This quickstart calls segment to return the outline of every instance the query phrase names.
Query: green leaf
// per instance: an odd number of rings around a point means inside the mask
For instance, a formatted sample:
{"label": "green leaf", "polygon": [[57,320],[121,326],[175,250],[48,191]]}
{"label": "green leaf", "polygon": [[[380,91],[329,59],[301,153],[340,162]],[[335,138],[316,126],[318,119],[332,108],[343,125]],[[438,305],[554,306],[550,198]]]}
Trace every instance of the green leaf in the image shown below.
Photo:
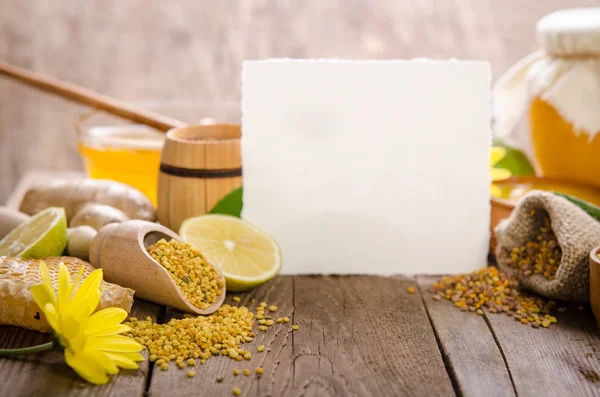
{"label": "green leaf", "polygon": [[224,214],[234,216],[239,218],[242,210],[243,202],[242,198],[243,196],[243,187],[240,187],[233,190],[221,199],[209,213],[214,214]]}
{"label": "green leaf", "polygon": [[600,221],[600,207],[597,206],[586,201],[582,200],[570,195],[556,192],[553,192],[554,194],[564,198],[576,205],[592,217],[598,221]]}

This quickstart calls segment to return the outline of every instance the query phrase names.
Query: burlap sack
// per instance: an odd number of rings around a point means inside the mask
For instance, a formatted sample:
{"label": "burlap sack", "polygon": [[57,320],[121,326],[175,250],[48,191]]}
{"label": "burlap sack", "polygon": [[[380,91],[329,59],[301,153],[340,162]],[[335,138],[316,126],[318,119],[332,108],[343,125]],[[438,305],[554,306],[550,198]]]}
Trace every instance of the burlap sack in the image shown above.
{"label": "burlap sack", "polygon": [[542,218],[538,216],[530,216],[531,211],[546,211],[549,216],[552,229],[562,250],[562,259],[554,280],[549,280],[541,275],[534,275],[526,276],[517,270],[515,274],[521,286],[547,298],[575,302],[585,302],[589,300],[589,255],[592,248],[600,244],[600,223],[591,217],[578,207],[567,200],[548,192],[532,191],[521,199],[509,218],[501,222],[495,229],[497,241],[496,255],[499,267],[503,271],[515,270],[507,265],[508,257],[503,254],[515,247],[523,246],[530,239],[535,236],[541,225]]}

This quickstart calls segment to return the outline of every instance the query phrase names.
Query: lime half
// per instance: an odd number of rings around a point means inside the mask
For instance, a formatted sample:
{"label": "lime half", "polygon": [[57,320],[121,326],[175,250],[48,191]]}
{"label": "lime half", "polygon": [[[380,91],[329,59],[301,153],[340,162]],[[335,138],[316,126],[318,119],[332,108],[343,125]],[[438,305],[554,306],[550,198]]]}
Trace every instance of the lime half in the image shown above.
{"label": "lime half", "polygon": [[18,226],[0,241],[0,256],[5,256],[29,258],[42,258],[62,255],[67,243],[67,222],[64,208],[52,207],[44,210],[38,213],[27,222]]}
{"label": "lime half", "polygon": [[280,270],[282,262],[280,248],[272,238],[252,224],[239,218],[227,215],[209,214],[191,218],[184,221],[180,228],[179,233],[183,240],[193,245],[215,266],[220,268],[226,279],[226,288],[230,291],[245,291],[262,284],[274,277]]}

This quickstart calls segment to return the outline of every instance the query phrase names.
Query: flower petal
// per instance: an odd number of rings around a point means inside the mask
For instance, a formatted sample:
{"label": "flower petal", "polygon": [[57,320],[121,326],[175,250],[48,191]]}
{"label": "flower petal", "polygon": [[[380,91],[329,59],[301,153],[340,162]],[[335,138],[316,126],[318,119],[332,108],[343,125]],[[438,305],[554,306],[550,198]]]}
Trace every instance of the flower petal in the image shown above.
{"label": "flower petal", "polygon": [[85,330],[85,334],[87,338],[95,338],[108,336],[121,334],[130,330],[132,328],[123,324],[117,324],[110,327],[98,330],[92,333],[87,326]]}
{"label": "flower petal", "polygon": [[138,353],[109,353],[112,354],[117,354],[130,360],[137,362],[141,361],[145,361],[145,357],[142,354]]}
{"label": "flower petal", "polygon": [[85,343],[85,338],[84,331],[87,318],[83,317],[78,317],[69,312],[59,312],[60,335],[68,344],[68,348],[69,348],[76,352],[83,350]]}
{"label": "flower petal", "polygon": [[86,349],[86,354],[105,370],[108,374],[113,375],[117,374],[119,371],[118,367],[115,362],[108,357],[105,353],[98,350],[92,349]]}
{"label": "flower petal", "polygon": [[136,353],[141,351],[142,347],[140,344],[129,338],[121,335],[112,335],[101,337],[88,339],[86,346],[92,349],[97,349],[106,352],[113,352]]}
{"label": "flower petal", "polygon": [[74,281],[71,286],[71,289],[69,295],[70,297],[74,295],[73,294],[75,288],[81,279],[83,275],[85,268],[85,267],[86,266],[82,265]]}
{"label": "flower petal", "polygon": [[506,150],[504,148],[500,147],[492,147],[491,150],[491,154],[490,165],[494,165],[498,163],[506,154]]}
{"label": "flower petal", "polygon": [[137,353],[117,353],[105,352],[104,354],[116,364],[120,368],[133,370],[134,369],[138,369],[139,367],[136,361],[144,361],[145,359],[141,354]]}
{"label": "flower petal", "polygon": [[51,286],[53,284],[52,283],[47,266],[42,260],[39,265],[42,282]]}
{"label": "flower petal", "polygon": [[56,299],[55,298],[54,291],[49,288],[44,284],[38,284],[30,287],[30,291],[35,301],[43,312],[46,304],[48,304],[54,307]]}
{"label": "flower petal", "polygon": [[97,269],[85,278],[74,294],[71,300],[71,304],[77,312],[77,315],[88,317],[91,315],[98,305],[100,300],[100,284],[102,280],[102,269]]}
{"label": "flower petal", "polygon": [[79,351],[78,354],[74,354],[69,350],[65,350],[65,359],[68,365],[80,376],[91,383],[101,385],[107,383],[109,379],[103,367],[99,364],[90,356]]}
{"label": "flower petal", "polygon": [[47,303],[44,307],[43,311],[46,318],[46,319],[54,331],[56,333],[60,334],[60,329],[59,316],[56,310],[56,307],[50,303]]}
{"label": "flower petal", "polygon": [[42,281],[42,285],[46,285],[48,289],[52,292],[52,297],[53,295],[52,302],[55,307],[57,304],[55,293],[55,290],[51,279],[49,273],[47,266],[43,261],[40,261],[39,267],[40,269],[40,274]]}
{"label": "flower petal", "polygon": [[70,299],[71,283],[71,277],[69,271],[62,261],[59,265],[58,278],[58,304],[59,310],[68,308]]}
{"label": "flower petal", "polygon": [[101,294],[100,290],[96,291],[91,291],[87,297],[87,300],[78,300],[71,304],[70,312],[77,317],[86,319],[86,323],[100,302]]}
{"label": "flower petal", "polygon": [[512,174],[509,170],[500,168],[491,168],[490,171],[491,178],[493,182],[504,180],[509,178],[513,175]]}
{"label": "flower petal", "polygon": [[90,335],[100,333],[121,323],[127,317],[127,313],[124,309],[111,307],[103,309],[93,314],[89,319],[86,329],[86,334]]}

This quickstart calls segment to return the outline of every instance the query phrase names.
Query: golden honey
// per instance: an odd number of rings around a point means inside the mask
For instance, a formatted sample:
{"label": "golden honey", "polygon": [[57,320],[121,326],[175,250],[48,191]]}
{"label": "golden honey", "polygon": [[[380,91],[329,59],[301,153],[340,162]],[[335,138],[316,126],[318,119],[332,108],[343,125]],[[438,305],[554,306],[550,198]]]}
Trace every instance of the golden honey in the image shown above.
{"label": "golden honey", "polygon": [[532,101],[529,114],[531,135],[536,161],[543,176],[587,184],[600,187],[600,133],[596,133],[593,139],[586,133],[578,133],[573,129],[573,124],[563,119],[553,106],[538,97]]}
{"label": "golden honey", "polygon": [[117,127],[102,127],[92,128],[86,135],[81,137],[78,143],[78,149],[83,161],[86,172],[91,178],[102,179],[110,179],[133,186],[145,194],[156,207],[157,201],[157,186],[160,161],[160,152],[164,137],[157,132],[142,126],[121,126]]}

